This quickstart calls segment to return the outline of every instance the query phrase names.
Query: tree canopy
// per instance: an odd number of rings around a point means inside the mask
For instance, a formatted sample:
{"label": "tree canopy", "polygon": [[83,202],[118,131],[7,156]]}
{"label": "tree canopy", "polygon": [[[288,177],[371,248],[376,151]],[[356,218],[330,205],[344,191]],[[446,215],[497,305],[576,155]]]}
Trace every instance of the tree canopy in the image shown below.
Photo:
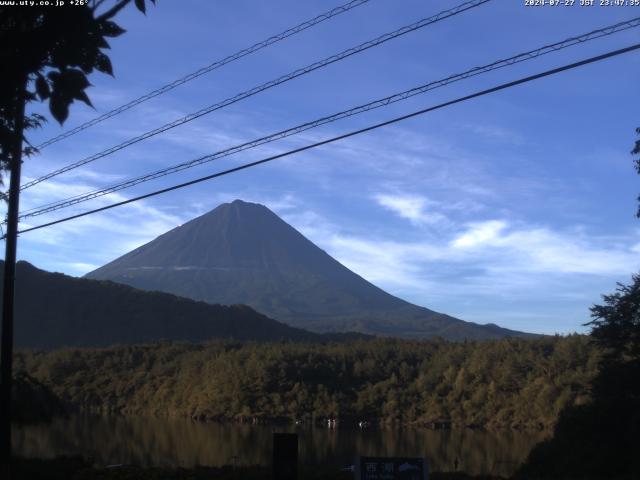
{"label": "tree canopy", "polygon": [[71,407],[105,413],[191,417],[205,419],[231,420],[278,419],[305,420],[335,418],[354,423],[362,420],[442,426],[471,426],[491,428],[551,428],[563,407],[588,402],[588,386],[596,371],[599,354],[586,336],[573,335],[568,337],[545,337],[529,340],[515,338],[480,342],[415,341],[394,339],[379,339],[336,344],[214,342],[207,344],[168,343],[109,347],[102,349],[66,349],[45,353],[20,351],[16,357],[16,371],[27,373],[50,388]]}
{"label": "tree canopy", "polygon": [[[107,39],[119,36],[125,32],[112,18],[133,0],[119,0],[109,5],[105,0],[95,0],[67,7],[40,6],[0,6],[0,64],[4,73],[0,76],[0,169],[8,168],[17,141],[25,142],[27,154],[34,153],[34,148],[23,134],[21,139],[16,138],[18,119],[24,110],[24,104],[35,101],[47,101],[52,116],[61,124],[68,118],[70,105],[76,100],[92,105],[86,90],[91,85],[87,76],[96,70],[113,76],[113,68],[106,51],[110,47]],[[20,119],[26,130],[41,126],[45,119],[42,115],[30,113]],[[142,13],[146,11],[145,0],[134,0],[136,6]]]}
{"label": "tree canopy", "polygon": [[629,286],[619,283],[615,293],[608,295],[603,295],[604,305],[594,305],[591,309],[593,320],[588,324],[593,326],[591,334],[595,341],[607,351],[607,358],[613,361],[640,360],[640,273],[632,276],[632,282]]}
{"label": "tree canopy", "polygon": [[[639,137],[635,142],[634,148],[633,149],[631,153],[638,156],[639,157],[634,160],[636,171],[637,169],[638,174],[640,174],[640,139]],[[640,217],[640,195],[638,198],[639,206],[636,215],[639,219]],[[640,138],[640,128],[640,127],[636,129],[636,132]]]}

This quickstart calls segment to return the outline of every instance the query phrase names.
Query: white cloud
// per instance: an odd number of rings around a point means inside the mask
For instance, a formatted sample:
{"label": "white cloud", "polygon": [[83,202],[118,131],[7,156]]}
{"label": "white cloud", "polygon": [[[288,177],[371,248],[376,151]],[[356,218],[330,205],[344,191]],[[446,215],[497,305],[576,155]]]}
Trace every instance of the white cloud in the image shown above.
{"label": "white cloud", "polygon": [[[625,281],[630,272],[640,265],[633,247],[638,241],[638,231],[625,236],[605,237],[591,234],[583,227],[560,231],[551,228],[523,224],[514,226],[506,220],[489,220],[472,224],[449,225],[437,235],[399,235],[395,232],[387,232],[377,235],[329,222],[317,213],[298,212],[284,218],[340,262],[376,285],[407,300],[456,315],[467,320],[502,324],[527,319],[526,329],[548,332],[554,316],[563,326],[561,332],[582,329],[581,324],[588,320],[588,307],[608,288],[614,286],[616,281]],[[535,326],[536,319],[547,327]]]}
{"label": "white cloud", "polygon": [[437,202],[433,202],[422,196],[402,194],[398,195],[386,194],[378,194],[373,197],[380,205],[417,225],[424,224],[433,224],[446,221],[446,217],[442,214],[434,211],[427,211],[428,207],[437,205]]}
{"label": "white cloud", "polygon": [[451,244],[454,248],[472,248],[484,244],[489,243],[497,238],[502,230],[506,229],[507,223],[503,221],[493,220],[471,224],[469,229],[453,240]]}
{"label": "white cloud", "polygon": [[[179,210],[179,214],[168,213],[164,209],[152,206],[143,200],[118,207],[110,210],[82,217],[55,225],[25,233],[21,242],[26,251],[46,251],[61,257],[63,251],[69,260],[54,262],[71,273],[85,273],[94,267],[125,253],[151,240],[159,235],[191,218],[191,209],[183,207]],[[72,183],[68,179],[56,180],[45,182],[25,192],[22,211],[43,204],[85,192],[92,188],[85,183]],[[130,198],[120,193],[113,193],[95,199],[91,202],[60,211],[23,219],[20,224],[20,230],[24,230],[93,208],[100,207],[123,201]]]}
{"label": "white cloud", "polygon": [[60,264],[64,271],[70,273],[74,275],[82,275],[94,270],[100,267],[102,265],[79,262],[67,262]]}
{"label": "white cloud", "polygon": [[473,224],[451,242],[451,247],[465,253],[464,258],[485,264],[487,270],[498,271],[545,272],[551,274],[568,274],[613,275],[626,273],[638,267],[639,263],[633,238],[611,238],[591,235],[582,227],[572,229],[568,231],[557,231],[547,227],[523,225],[518,228],[509,228],[508,222],[500,219]]}

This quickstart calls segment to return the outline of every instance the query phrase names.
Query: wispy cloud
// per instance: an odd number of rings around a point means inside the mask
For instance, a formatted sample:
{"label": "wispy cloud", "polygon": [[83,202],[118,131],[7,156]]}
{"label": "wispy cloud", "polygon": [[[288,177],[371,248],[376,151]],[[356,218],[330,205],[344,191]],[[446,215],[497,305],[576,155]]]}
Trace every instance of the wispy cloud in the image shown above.
{"label": "wispy cloud", "polygon": [[567,231],[556,231],[548,227],[536,226],[525,226],[508,228],[509,224],[504,220],[492,220],[471,225],[451,242],[453,249],[464,251],[463,258],[470,257],[484,258],[488,269],[502,272],[506,270],[555,274],[572,274],[609,275],[624,274],[638,267],[639,260],[633,246],[637,239],[632,235],[616,238],[598,236],[589,234],[584,227],[579,226]]}
{"label": "wispy cloud", "polygon": [[[629,273],[640,266],[635,247],[638,243],[640,231],[618,236],[603,236],[592,233],[583,225],[560,230],[545,226],[512,223],[504,218],[471,223],[451,221],[435,235],[419,235],[419,229],[408,235],[390,231],[377,236],[332,222],[313,212],[297,212],[284,218],[346,266],[383,289],[418,304],[456,314],[468,320],[513,325],[520,321],[520,328],[548,332],[577,330],[588,318],[588,308],[608,287],[626,279]],[[550,304],[554,305],[555,315],[547,309]],[[553,317],[557,327],[550,327]]]}
{"label": "wispy cloud", "polygon": [[373,197],[380,205],[406,219],[415,225],[428,224],[436,224],[447,220],[444,215],[435,211],[429,211],[429,207],[437,205],[437,202],[433,202],[423,196],[402,194],[398,195],[388,194],[378,194]]}
{"label": "wispy cloud", "polygon": [[477,135],[490,139],[512,144],[517,145],[521,145],[525,143],[524,137],[520,134],[513,130],[497,124],[483,124],[485,125],[477,124],[467,124],[462,127]]}
{"label": "wispy cloud", "polygon": [[[69,266],[69,271],[76,273],[85,273],[94,266],[102,264],[146,242],[191,218],[192,213],[191,209],[182,207],[179,214],[153,206],[143,201],[129,204],[102,213],[81,217],[77,219],[26,233],[27,244],[23,248],[26,252],[48,250],[60,257],[65,255],[69,260],[61,262]],[[85,183],[72,183],[67,179],[63,181],[49,181],[42,184],[29,195],[24,195],[23,212],[46,201],[51,202],[79,193],[84,193],[90,186]],[[55,220],[64,216],[84,211],[88,207],[81,205],[61,212],[54,212],[35,217],[27,217],[19,226],[23,230]],[[91,202],[91,207],[100,207],[129,199],[125,194],[113,193],[96,199]]]}
{"label": "wispy cloud", "polygon": [[484,222],[471,224],[467,230],[455,238],[451,244],[454,248],[471,248],[486,244],[496,239],[500,233],[507,225],[505,221],[493,220]]}

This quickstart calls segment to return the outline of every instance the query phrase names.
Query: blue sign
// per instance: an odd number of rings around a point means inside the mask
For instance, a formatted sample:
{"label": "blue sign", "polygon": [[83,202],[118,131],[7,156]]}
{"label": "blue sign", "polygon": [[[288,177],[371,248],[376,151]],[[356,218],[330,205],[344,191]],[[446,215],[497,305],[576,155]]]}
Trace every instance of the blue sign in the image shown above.
{"label": "blue sign", "polygon": [[428,464],[425,458],[388,457],[357,457],[354,467],[355,480],[428,480]]}

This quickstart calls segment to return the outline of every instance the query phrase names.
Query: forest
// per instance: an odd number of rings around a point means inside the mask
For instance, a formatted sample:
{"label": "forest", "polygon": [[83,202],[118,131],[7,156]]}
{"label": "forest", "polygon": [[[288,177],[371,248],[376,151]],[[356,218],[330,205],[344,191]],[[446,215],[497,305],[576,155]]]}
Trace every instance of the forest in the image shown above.
{"label": "forest", "polygon": [[341,343],[246,343],[219,341],[203,344],[167,342],[99,348],[69,348],[50,352],[22,350],[16,353],[15,366],[19,374],[26,375],[50,388],[68,410],[83,410],[106,414],[125,414],[188,417],[204,420],[235,421],[316,421],[335,417],[340,422],[366,421],[439,427],[480,427],[490,429],[552,429],[564,407],[589,403],[590,383],[597,373],[600,354],[588,336],[572,335],[528,339],[513,338],[480,342],[413,341],[387,338]]}

